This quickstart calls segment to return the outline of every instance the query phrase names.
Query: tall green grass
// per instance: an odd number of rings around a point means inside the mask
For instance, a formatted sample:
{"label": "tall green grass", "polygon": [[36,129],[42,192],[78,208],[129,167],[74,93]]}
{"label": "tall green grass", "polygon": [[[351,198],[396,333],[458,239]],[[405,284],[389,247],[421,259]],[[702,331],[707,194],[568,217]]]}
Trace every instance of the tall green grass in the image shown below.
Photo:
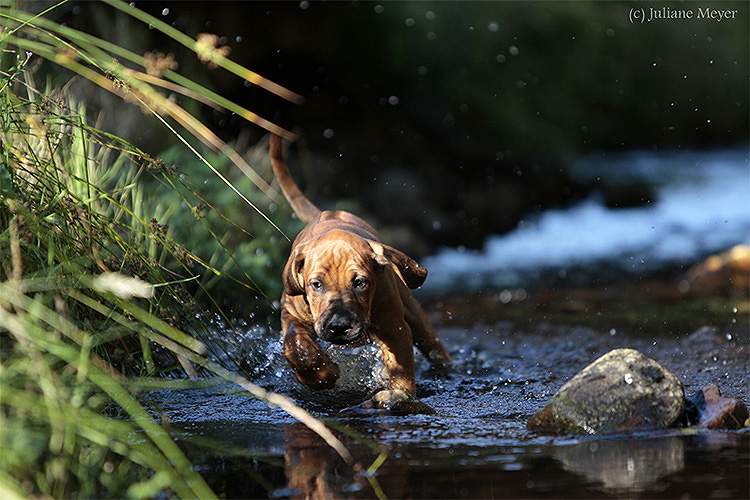
{"label": "tall green grass", "polygon": [[[55,498],[100,496],[105,492],[135,496],[152,496],[168,487],[181,497],[201,497],[213,495],[203,479],[193,471],[181,451],[128,390],[126,383],[138,376],[178,374],[189,362],[167,350],[155,352],[157,331],[118,308],[118,301],[147,300],[142,306],[176,324],[187,324],[195,317],[180,282],[160,261],[190,259],[191,255],[166,236],[149,215],[157,212],[138,179],[153,166],[133,147],[90,127],[76,104],[56,97],[54,91],[39,92],[20,60],[13,73],[1,72],[5,79],[0,100],[2,155],[0,190],[0,260],[5,279],[0,285],[0,377],[3,454],[1,484],[8,496],[47,495]],[[181,344],[200,350],[193,338],[167,330]],[[106,413],[115,411],[129,418],[110,418]]]}
{"label": "tall green grass", "polygon": [[[51,86],[45,72],[65,70],[141,107],[172,133],[193,157],[192,172],[209,172],[223,189],[224,208],[244,204],[254,210],[256,223],[281,241],[286,237],[258,206],[257,200],[279,196],[234,149],[214,135],[200,120],[160,92],[165,87],[205,104],[229,109],[271,131],[291,135],[166,67],[156,74],[146,71],[153,62],[110,43],[20,10],[0,9],[0,372],[0,428],[3,456],[0,465],[0,497],[154,497],[209,498],[215,494],[137,395],[153,387],[181,388],[197,383],[186,375],[199,372],[233,382],[251,394],[281,408],[313,429],[356,470],[362,469],[329,429],[283,396],[266,392],[230,368],[213,363],[206,355],[212,331],[203,320],[203,305],[222,315],[212,292],[220,279],[248,290],[261,288],[247,268],[260,269],[267,265],[245,260],[231,251],[225,239],[239,234],[253,242],[250,232],[218,209],[218,192],[203,192],[176,166],[90,124],[86,106],[62,88]],[[198,43],[123,2],[104,1],[189,46],[206,61],[225,68],[290,100],[299,97],[230,62],[210,39]],[[187,231],[206,234],[204,248],[192,248],[181,241]],[[245,177],[232,179],[225,172],[228,164],[236,165]],[[268,249],[256,241],[250,254],[260,259]],[[371,482],[381,459],[369,468]]]}

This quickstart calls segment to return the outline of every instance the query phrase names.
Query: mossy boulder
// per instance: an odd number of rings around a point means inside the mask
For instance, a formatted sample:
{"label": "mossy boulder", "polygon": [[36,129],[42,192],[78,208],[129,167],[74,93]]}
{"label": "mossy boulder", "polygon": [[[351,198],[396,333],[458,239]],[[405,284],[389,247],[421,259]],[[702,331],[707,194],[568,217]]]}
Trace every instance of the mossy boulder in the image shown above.
{"label": "mossy boulder", "polygon": [[678,378],[655,361],[633,349],[616,349],[599,358],[571,379],[552,397],[547,406],[527,422],[527,429],[552,433],[591,434],[640,427],[670,427],[679,422],[684,415],[685,401],[683,387]]}

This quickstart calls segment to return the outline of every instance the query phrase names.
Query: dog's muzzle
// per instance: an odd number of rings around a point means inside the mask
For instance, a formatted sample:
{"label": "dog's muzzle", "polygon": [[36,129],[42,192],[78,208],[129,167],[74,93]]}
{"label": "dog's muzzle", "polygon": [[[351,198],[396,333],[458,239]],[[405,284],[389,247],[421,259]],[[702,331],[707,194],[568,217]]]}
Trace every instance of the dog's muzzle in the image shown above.
{"label": "dog's muzzle", "polygon": [[325,341],[341,345],[354,343],[362,340],[366,333],[366,326],[358,317],[347,309],[338,308],[333,310],[324,320],[320,322],[316,329],[320,338]]}

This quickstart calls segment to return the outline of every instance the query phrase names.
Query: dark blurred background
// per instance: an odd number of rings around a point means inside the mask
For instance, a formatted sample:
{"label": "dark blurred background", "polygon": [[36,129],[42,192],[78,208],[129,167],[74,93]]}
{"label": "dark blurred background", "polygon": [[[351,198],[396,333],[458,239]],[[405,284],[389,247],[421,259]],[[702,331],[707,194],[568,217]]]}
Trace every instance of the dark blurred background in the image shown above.
{"label": "dark blurred background", "polygon": [[[480,247],[486,236],[511,230],[524,214],[570,203],[585,195],[593,186],[572,179],[568,167],[573,160],[591,151],[688,149],[745,146],[748,140],[748,4],[744,2],[677,3],[625,2],[177,2],[134,2],[136,6],[194,37],[203,32],[216,33],[231,50],[231,59],[306,97],[303,105],[290,104],[220,69],[209,71],[183,47],[97,2],[72,2],[59,17],[74,26],[130,47],[136,54],[154,50],[175,54],[181,70],[257,113],[299,133],[301,139],[289,162],[310,198],[323,207],[339,206],[355,210],[384,230],[385,236],[418,257],[444,246]],[[631,24],[630,9],[706,9],[736,10],[732,19],[663,19]],[[231,115],[206,110],[205,118],[227,142],[243,134],[252,143],[266,133]],[[117,131],[148,149],[164,148],[163,137],[144,126]],[[622,205],[648,203],[648,194],[622,195]]]}

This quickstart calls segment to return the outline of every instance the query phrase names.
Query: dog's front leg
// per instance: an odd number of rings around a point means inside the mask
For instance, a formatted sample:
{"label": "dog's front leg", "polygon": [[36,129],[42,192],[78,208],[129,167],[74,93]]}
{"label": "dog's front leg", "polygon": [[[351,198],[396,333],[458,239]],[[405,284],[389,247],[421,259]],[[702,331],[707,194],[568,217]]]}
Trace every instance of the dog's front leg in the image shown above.
{"label": "dog's front leg", "polygon": [[281,319],[284,332],[283,340],[285,357],[292,368],[299,382],[306,386],[316,390],[333,388],[340,375],[339,368],[322,349],[315,339],[314,333],[300,321],[288,316]]}
{"label": "dog's front leg", "polygon": [[403,322],[398,326],[387,328],[382,328],[378,335],[378,339],[386,374],[388,378],[388,390],[401,390],[410,396],[416,396],[415,371],[411,330],[407,323]]}
{"label": "dog's front leg", "polygon": [[434,414],[435,412],[430,406],[417,399],[416,394],[412,337],[410,326],[403,320],[401,323],[381,330],[379,340],[385,370],[388,377],[388,388],[377,392],[364,406],[398,413],[415,414]]}

